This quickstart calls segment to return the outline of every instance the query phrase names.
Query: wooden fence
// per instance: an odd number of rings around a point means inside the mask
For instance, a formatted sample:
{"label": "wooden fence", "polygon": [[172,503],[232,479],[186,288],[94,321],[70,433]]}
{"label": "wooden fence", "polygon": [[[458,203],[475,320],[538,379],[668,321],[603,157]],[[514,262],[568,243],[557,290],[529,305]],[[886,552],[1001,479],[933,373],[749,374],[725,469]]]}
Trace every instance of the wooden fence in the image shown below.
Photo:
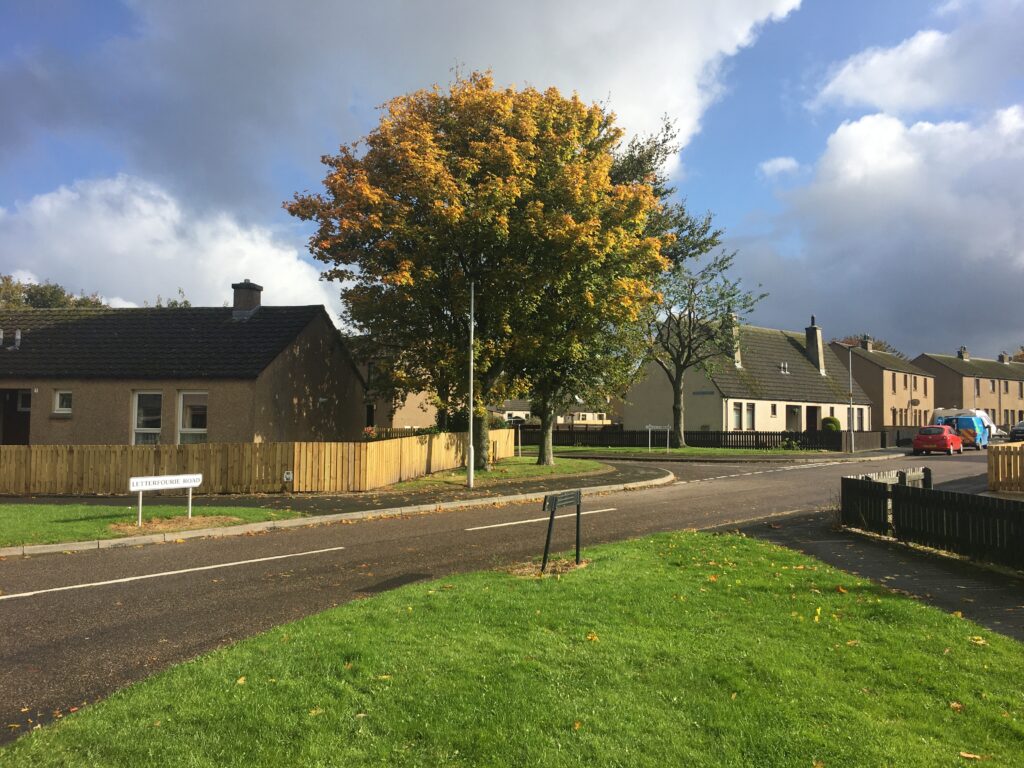
{"label": "wooden fence", "polygon": [[888,482],[888,478],[867,476],[842,478],[841,520],[844,525],[895,537],[900,540],[944,550],[975,559],[1017,568],[1024,568],[1024,502],[977,495],[941,491],[928,488]]}
{"label": "wooden fence", "polygon": [[[32,446],[0,446],[0,495],[126,495],[130,476],[202,473],[204,480],[197,493],[231,494],[299,492],[346,492],[370,490],[434,472],[457,467],[464,463],[465,434],[439,434],[366,442],[344,443],[223,443],[169,446],[54,445]],[[510,430],[491,431],[492,457],[499,459],[514,455],[514,432]]]}
{"label": "wooden fence", "polygon": [[988,449],[988,486],[990,491],[1013,492],[1019,492],[1024,493],[1024,443],[1010,443],[1012,444],[990,445]]}

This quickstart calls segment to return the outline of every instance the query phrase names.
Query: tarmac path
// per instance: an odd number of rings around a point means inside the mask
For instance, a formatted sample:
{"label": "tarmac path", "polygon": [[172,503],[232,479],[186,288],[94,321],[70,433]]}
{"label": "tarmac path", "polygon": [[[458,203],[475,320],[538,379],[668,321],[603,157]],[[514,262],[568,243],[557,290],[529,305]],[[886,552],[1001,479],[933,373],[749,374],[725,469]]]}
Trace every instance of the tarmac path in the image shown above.
{"label": "tarmac path", "polygon": [[[541,554],[545,530],[539,503],[474,508],[406,517],[310,526],[224,539],[192,539],[182,543],[10,558],[0,561],[0,717],[4,726],[0,741],[10,740],[39,722],[97,700],[126,685],[186,659],[286,622],[408,583],[523,561]],[[660,464],[681,479],[659,487],[585,498],[584,546],[669,530],[735,527],[765,518],[838,505],[840,476],[926,464],[932,467],[936,484],[975,486],[985,470],[984,455],[954,457],[902,458],[859,463],[777,464]],[[565,519],[555,526],[555,551],[572,547],[573,524]]]}

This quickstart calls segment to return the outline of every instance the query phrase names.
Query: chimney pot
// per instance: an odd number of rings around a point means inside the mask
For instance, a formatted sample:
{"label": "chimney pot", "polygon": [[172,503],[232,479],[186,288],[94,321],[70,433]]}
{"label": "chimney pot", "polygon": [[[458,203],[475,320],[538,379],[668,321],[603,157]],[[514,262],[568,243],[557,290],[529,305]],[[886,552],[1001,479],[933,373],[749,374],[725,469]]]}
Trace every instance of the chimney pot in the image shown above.
{"label": "chimney pot", "polygon": [[957,352],[957,357],[965,361],[969,361],[970,357],[967,347],[962,345]]}
{"label": "chimney pot", "polygon": [[873,352],[873,342],[870,336],[866,334],[861,338],[861,347],[868,352]]}
{"label": "chimney pot", "polygon": [[1009,364],[1011,360],[1010,355],[1004,351],[999,354],[998,359],[999,362],[1005,364]]}
{"label": "chimney pot", "polygon": [[261,293],[264,288],[246,278],[242,282],[232,284],[233,294],[233,316],[237,319],[243,319],[249,316],[261,306]]}

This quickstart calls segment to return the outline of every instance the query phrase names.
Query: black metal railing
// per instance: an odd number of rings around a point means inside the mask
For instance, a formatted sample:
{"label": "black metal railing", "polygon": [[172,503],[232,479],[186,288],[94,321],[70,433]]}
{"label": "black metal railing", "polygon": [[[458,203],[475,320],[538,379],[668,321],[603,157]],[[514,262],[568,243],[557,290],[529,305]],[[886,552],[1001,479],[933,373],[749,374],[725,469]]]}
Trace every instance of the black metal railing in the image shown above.
{"label": "black metal railing", "polygon": [[[796,449],[842,451],[843,433],[822,431],[808,432],[707,431],[686,431],[683,436],[688,446],[706,448],[744,448],[762,450]],[[664,448],[669,436],[664,429],[650,431],[646,430],[554,430],[552,436],[553,446],[601,447],[626,447],[647,448],[649,444],[655,448]],[[520,427],[523,445],[539,445],[542,433],[539,427]]]}

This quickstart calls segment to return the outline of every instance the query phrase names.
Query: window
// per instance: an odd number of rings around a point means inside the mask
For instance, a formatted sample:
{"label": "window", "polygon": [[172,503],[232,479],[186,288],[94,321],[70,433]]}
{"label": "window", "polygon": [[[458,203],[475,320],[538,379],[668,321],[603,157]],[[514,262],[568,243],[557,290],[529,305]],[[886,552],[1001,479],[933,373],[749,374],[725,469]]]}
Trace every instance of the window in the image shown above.
{"label": "window", "polygon": [[597,419],[601,421],[605,421],[606,417],[605,413],[598,413],[597,415]]}
{"label": "window", "polygon": [[1004,393],[1008,394],[1009,390],[1009,382],[1004,380],[1002,383],[1003,383],[1003,393]]}
{"label": "window", "polygon": [[923,392],[926,397],[928,394],[928,378],[924,378],[923,381]]}
{"label": "window", "polygon": [[918,378],[917,376],[913,376],[912,381],[913,391],[917,392],[918,388]]}
{"label": "window", "polygon": [[891,426],[898,426],[897,417],[897,410],[894,406],[891,410]]}
{"label": "window", "polygon": [[738,402],[733,404],[733,430],[742,430],[743,404]]}
{"label": "window", "polygon": [[907,374],[903,374],[903,388],[905,391],[908,387],[908,378],[909,378]]}
{"label": "window", "polygon": [[829,411],[829,416],[834,418],[835,414],[835,408],[834,406],[830,406]]}
{"label": "window", "polygon": [[864,431],[864,408],[857,408],[857,431]]}
{"label": "window", "polygon": [[747,403],[746,408],[747,424],[746,426],[747,430],[755,430],[755,403]]}
{"label": "window", "polygon": [[980,395],[981,391],[980,378],[975,378],[975,396]]}
{"label": "window", "polygon": [[17,399],[16,408],[18,412],[27,412],[31,410],[31,391],[24,388],[24,390],[17,390]]}
{"label": "window", "polygon": [[771,417],[777,417],[777,404],[773,403],[771,406],[770,411]]}
{"label": "window", "polygon": [[207,406],[208,394],[204,392],[180,392],[179,397],[179,417],[178,444],[184,444],[207,443]]}
{"label": "window", "polygon": [[149,445],[158,444],[162,425],[162,394],[158,392],[136,392],[134,396],[133,437],[133,445]]}
{"label": "window", "polygon": [[994,393],[996,390],[996,383],[994,379],[990,379],[990,392]]}
{"label": "window", "polygon": [[1018,398],[1024,399],[1024,381],[1018,383]]}
{"label": "window", "polygon": [[891,389],[894,394],[897,390],[896,379],[896,374],[894,371],[891,375]]}
{"label": "window", "polygon": [[72,411],[72,391],[63,391],[57,390],[54,394],[53,412],[59,414],[70,414]]}
{"label": "window", "polygon": [[582,421],[586,421],[587,419],[587,414],[585,413],[580,413],[579,416],[579,420]]}

